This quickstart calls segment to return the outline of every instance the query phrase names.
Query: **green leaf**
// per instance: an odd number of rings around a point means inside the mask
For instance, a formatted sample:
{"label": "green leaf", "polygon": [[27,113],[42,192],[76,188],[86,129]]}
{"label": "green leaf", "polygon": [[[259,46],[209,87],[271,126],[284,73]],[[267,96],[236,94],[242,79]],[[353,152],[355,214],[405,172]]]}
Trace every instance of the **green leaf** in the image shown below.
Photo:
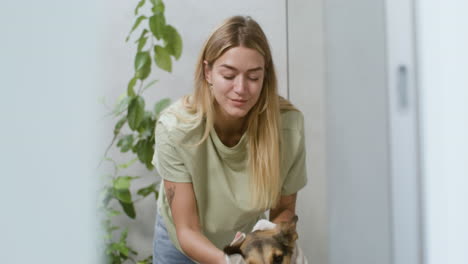
{"label": "green leaf", "polygon": [[150,170],[151,170],[155,167],[151,164],[154,153],[154,139],[152,140],[140,139],[138,142],[134,147],[134,151],[136,152],[139,159],[142,163],[146,165],[146,167]]}
{"label": "green leaf", "polygon": [[126,163],[118,165],[119,168],[124,169],[128,168],[129,167],[135,163],[138,159],[139,158],[135,158],[131,160]]}
{"label": "green leaf", "polygon": [[113,111],[113,114],[117,116],[121,114],[127,108],[129,103],[134,97],[130,97],[126,96],[125,97],[118,101],[118,102],[115,107]]}
{"label": "green leaf", "polygon": [[143,119],[145,111],[144,110],[145,106],[145,102],[143,98],[141,96],[137,96],[132,99],[132,100],[129,105],[128,110],[128,115],[127,113],[129,126],[133,131],[137,130],[140,124]]}
{"label": "green leaf", "polygon": [[150,255],[150,256],[143,260],[138,261],[137,264],[155,264],[157,263],[152,263],[152,255]]}
{"label": "green leaf", "polygon": [[150,53],[148,52],[138,52],[135,57],[135,61],[134,65],[135,69],[135,77],[141,80],[143,80],[148,77],[149,74],[151,69],[151,60]]}
{"label": "green leaf", "polygon": [[[121,214],[121,212],[112,209],[112,210],[107,211],[107,216],[110,217],[116,216]],[[113,231],[119,229],[119,227],[115,226],[111,226],[113,227],[109,227],[108,231],[112,232]]]}
{"label": "green leaf", "polygon": [[106,238],[104,239],[110,240],[112,239],[112,235],[111,233],[119,229],[120,228],[116,226],[113,226],[109,227],[107,230],[106,228],[106,232],[110,233],[104,237]]}
{"label": "green leaf", "polygon": [[128,84],[127,93],[128,96],[134,96],[136,95],[133,88],[134,88],[135,85],[138,79],[135,77],[133,77]]}
{"label": "green leaf", "polygon": [[146,187],[139,189],[137,192],[138,195],[145,197],[149,195],[154,192],[156,192],[156,184],[154,183]]}
{"label": "green leaf", "polygon": [[157,44],[154,48],[155,54],[155,61],[158,67],[169,72],[173,71],[172,70],[172,63],[169,52],[164,48],[158,45]]}
{"label": "green leaf", "polygon": [[123,137],[118,141],[117,146],[118,147],[120,147],[121,152],[125,153],[126,152],[132,148],[133,144],[133,135],[131,134]]}
{"label": "green leaf", "polygon": [[160,40],[163,36],[164,29],[166,24],[164,15],[162,13],[160,14],[156,14],[149,18],[149,26],[152,33],[156,38],[158,40]]}
{"label": "green leaf", "polygon": [[118,250],[118,244],[121,244],[119,243],[113,242],[109,242],[107,243],[106,244],[106,254],[108,257],[109,262],[108,263],[112,264],[121,263],[120,260],[120,254]]}
{"label": "green leaf", "polygon": [[129,189],[131,181],[135,179],[137,179],[140,177],[125,176],[121,176],[114,179],[113,184],[113,188],[116,189],[122,189],[124,190]]}
{"label": "green leaf", "polygon": [[135,9],[135,15],[138,15],[138,12],[141,7],[145,4],[145,0],[141,0],[138,4],[136,8]]}
{"label": "green leaf", "polygon": [[146,138],[150,136],[151,136],[154,131],[155,121],[153,120],[152,113],[148,111],[145,111],[145,113],[143,119],[138,128],[138,132],[140,133],[139,137],[142,138]]}
{"label": "green leaf", "polygon": [[106,188],[104,197],[103,202],[104,206],[107,206],[111,199],[114,198],[112,190],[114,189],[110,188]]}
{"label": "green leaf", "polygon": [[169,54],[173,56],[178,60],[180,58],[182,51],[182,39],[180,35],[175,28],[170,25],[165,26],[164,35],[164,39],[166,43],[165,47]]}
{"label": "green leaf", "polygon": [[127,189],[114,189],[114,194],[117,200],[122,203],[132,203],[132,197],[130,191]]}
{"label": "green leaf", "polygon": [[140,52],[142,50],[146,43],[148,38],[146,35],[149,31],[145,28],[141,33],[139,38],[134,42],[139,44],[138,45],[137,51]]}
{"label": "green leaf", "polygon": [[119,253],[118,255],[114,254],[113,254],[109,256],[109,263],[107,264],[121,264],[123,263]]}
{"label": "green leaf", "polygon": [[125,203],[121,201],[119,201],[119,202],[127,216],[133,219],[135,219],[136,215],[135,209],[133,203]]}
{"label": "green leaf", "polygon": [[144,67],[148,62],[149,59],[150,61],[150,56],[149,52],[138,52],[135,57],[134,66],[135,71],[139,71],[140,69],[144,68]]}
{"label": "green leaf", "polygon": [[170,105],[172,99],[166,98],[155,103],[154,108],[154,114],[156,118],[158,118],[161,112]]}
{"label": "green leaf", "polygon": [[121,129],[126,122],[127,121],[127,117],[126,115],[122,117],[117,123],[114,128],[114,136],[115,136],[119,134]]}
{"label": "green leaf", "polygon": [[113,243],[111,247],[113,251],[117,251],[119,252],[126,257],[128,257],[129,251],[129,250],[125,244],[120,242],[121,243]]}
{"label": "green leaf", "polygon": [[147,37],[143,37],[143,38],[138,40],[138,44],[137,51],[140,52],[142,50],[146,43],[148,38]]}
{"label": "green leaf", "polygon": [[126,240],[128,235],[128,228],[125,228],[122,232],[120,238],[120,242],[125,243]]}
{"label": "green leaf", "polygon": [[154,80],[152,81],[143,87],[145,88],[142,89],[142,93],[144,91],[151,86],[158,82],[158,80]]}
{"label": "green leaf", "polygon": [[147,17],[143,15],[142,15],[138,17],[135,22],[133,26],[126,39],[126,41],[128,41],[132,33],[139,25],[143,20],[147,19]]}
{"label": "green leaf", "polygon": [[142,80],[146,79],[149,75],[151,70],[151,60],[149,60],[147,64],[145,64],[143,68],[142,68],[137,72],[135,73],[135,77],[136,77],[141,80]]}
{"label": "green leaf", "polygon": [[137,43],[143,38],[144,38],[149,31],[145,28],[141,33],[139,37],[135,42],[136,43]]}
{"label": "green leaf", "polygon": [[151,0],[151,2],[153,5],[152,12],[155,13],[164,13],[165,7],[162,1],[163,0]]}

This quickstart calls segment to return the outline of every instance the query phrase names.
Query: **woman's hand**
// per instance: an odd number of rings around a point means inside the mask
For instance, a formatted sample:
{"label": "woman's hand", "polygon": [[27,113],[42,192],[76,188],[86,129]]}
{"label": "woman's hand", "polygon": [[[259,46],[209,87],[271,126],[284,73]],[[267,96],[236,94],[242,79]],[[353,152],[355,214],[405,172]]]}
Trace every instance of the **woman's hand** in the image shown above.
{"label": "woman's hand", "polygon": [[296,215],[295,212],[297,193],[296,193],[289,195],[285,196],[281,196],[281,197],[276,207],[270,209],[270,213],[269,217],[270,221],[276,223],[276,224],[282,222],[289,222]]}

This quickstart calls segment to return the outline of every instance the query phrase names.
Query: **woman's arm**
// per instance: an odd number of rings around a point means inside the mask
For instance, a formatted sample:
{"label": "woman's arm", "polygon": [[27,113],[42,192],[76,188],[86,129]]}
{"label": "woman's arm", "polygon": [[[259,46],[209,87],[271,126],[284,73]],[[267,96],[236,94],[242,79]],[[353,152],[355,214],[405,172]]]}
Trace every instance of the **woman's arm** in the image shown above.
{"label": "woman's arm", "polygon": [[270,213],[269,218],[271,222],[277,223],[284,222],[288,222],[295,216],[295,212],[297,193],[296,193],[289,195],[285,196],[281,196],[280,200],[275,208],[270,209]]}
{"label": "woman's arm", "polygon": [[224,253],[213,245],[202,233],[199,222],[198,213],[195,196],[192,183],[180,183],[164,180],[164,185],[166,194],[171,210],[176,230],[178,240],[184,253],[197,262],[207,264],[218,264],[225,263]]}

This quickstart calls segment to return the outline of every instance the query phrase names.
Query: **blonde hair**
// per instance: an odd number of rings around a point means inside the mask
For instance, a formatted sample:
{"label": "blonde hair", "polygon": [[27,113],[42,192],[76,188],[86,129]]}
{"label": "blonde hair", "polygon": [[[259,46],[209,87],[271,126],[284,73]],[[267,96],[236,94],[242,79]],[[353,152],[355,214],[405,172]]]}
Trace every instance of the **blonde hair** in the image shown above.
{"label": "blonde hair", "polygon": [[214,98],[205,77],[204,66],[205,60],[211,68],[213,63],[229,49],[240,46],[256,50],[264,57],[265,65],[265,71],[263,85],[258,101],[252,108],[247,116],[248,156],[248,164],[250,172],[250,183],[252,202],[253,207],[259,209],[267,209],[275,207],[280,197],[281,191],[281,140],[282,136],[280,112],[290,110],[297,110],[288,101],[278,95],[276,74],[269,45],[266,37],[260,26],[251,17],[235,16],[224,21],[211,35],[205,43],[197,62],[195,77],[195,90],[193,95],[184,97],[184,106],[191,113],[196,114],[198,121],[205,121],[205,130],[199,145],[207,139],[214,124]]}

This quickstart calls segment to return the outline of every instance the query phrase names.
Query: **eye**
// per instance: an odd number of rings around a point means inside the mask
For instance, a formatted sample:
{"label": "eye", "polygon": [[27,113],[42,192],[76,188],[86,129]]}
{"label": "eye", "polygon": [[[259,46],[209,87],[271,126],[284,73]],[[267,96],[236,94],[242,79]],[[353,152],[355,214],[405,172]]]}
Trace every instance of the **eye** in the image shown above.
{"label": "eye", "polygon": [[256,81],[260,79],[256,77],[255,77],[249,77],[249,80],[254,81]]}
{"label": "eye", "polygon": [[233,80],[235,76],[223,76],[224,79],[229,80]]}
{"label": "eye", "polygon": [[273,256],[273,264],[281,264],[283,261],[283,255],[277,255]]}

